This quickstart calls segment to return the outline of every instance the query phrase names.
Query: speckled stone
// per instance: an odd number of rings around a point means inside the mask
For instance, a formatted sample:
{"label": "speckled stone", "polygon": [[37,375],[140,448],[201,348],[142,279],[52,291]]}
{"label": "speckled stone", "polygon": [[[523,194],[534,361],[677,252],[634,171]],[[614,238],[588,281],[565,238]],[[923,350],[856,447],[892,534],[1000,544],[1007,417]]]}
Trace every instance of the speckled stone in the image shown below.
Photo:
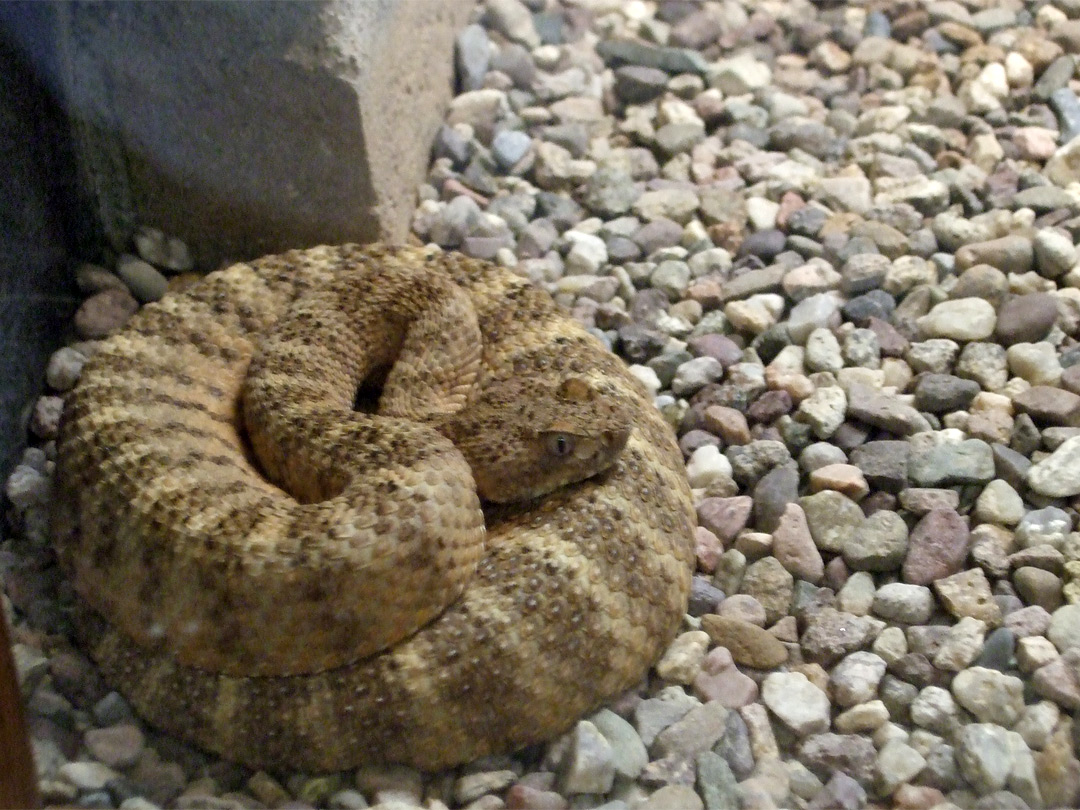
{"label": "speckled stone", "polygon": [[981,569],[971,569],[934,581],[933,586],[944,607],[957,618],[968,617],[980,619],[993,628],[998,626],[1002,620],[1001,610],[992,595],[989,583]]}
{"label": "speckled stone", "polygon": [[986,484],[995,477],[995,470],[992,450],[988,443],[978,439],[967,439],[959,442],[938,444],[925,452],[911,454],[908,473],[912,482],[918,486],[931,487],[965,484]]}
{"label": "speckled stone", "polygon": [[873,622],[866,617],[853,615],[830,608],[823,608],[812,615],[808,620],[806,628],[800,640],[805,655],[811,660],[826,666],[836,662],[846,654],[863,648],[869,641],[873,632]]}
{"label": "speckled stone", "polygon": [[905,582],[921,585],[929,585],[934,581],[958,572],[966,559],[969,547],[969,533],[966,521],[953,509],[932,509],[913,528],[908,539],[907,553],[902,565],[902,575]]}
{"label": "speckled stone", "polygon": [[845,562],[854,570],[885,571],[893,570],[904,558],[908,550],[908,530],[904,521],[897,513],[887,510],[881,510],[874,513],[852,532],[842,551]]}

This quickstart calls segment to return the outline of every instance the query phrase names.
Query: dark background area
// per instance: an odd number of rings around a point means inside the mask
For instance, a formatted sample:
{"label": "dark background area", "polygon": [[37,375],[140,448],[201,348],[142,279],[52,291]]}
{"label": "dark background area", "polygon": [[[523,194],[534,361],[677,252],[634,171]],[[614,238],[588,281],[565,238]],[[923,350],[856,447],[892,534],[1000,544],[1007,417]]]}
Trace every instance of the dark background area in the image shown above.
{"label": "dark background area", "polygon": [[77,301],[72,259],[91,243],[90,224],[79,222],[74,169],[63,116],[51,46],[56,26],[53,3],[35,2],[0,2],[0,142],[3,170],[0,174],[0,478],[5,478],[24,447],[26,417],[43,385],[43,371],[50,353],[61,344]]}

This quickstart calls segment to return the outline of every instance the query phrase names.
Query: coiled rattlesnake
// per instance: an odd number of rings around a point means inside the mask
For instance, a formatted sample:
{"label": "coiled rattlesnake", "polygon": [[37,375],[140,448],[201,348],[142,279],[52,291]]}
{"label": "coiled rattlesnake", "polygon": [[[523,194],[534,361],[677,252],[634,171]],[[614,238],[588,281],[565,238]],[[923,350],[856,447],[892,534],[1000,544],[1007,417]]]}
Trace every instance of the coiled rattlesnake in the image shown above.
{"label": "coiled rattlesnake", "polygon": [[[550,738],[605,699],[635,684],[677,630],[689,592],[693,510],[680,454],[668,427],[622,364],[540,292],[509,271],[464,257],[416,248],[346,246],[297,251],[233,266],[141,310],[124,331],[102,343],[66,402],[58,446],[57,553],[81,598],[80,636],[105,676],[150,723],[249,766],[332,770],[383,760],[436,769]],[[352,410],[356,380],[374,375],[400,353],[382,385],[379,413],[392,414],[375,433],[369,418]]]}

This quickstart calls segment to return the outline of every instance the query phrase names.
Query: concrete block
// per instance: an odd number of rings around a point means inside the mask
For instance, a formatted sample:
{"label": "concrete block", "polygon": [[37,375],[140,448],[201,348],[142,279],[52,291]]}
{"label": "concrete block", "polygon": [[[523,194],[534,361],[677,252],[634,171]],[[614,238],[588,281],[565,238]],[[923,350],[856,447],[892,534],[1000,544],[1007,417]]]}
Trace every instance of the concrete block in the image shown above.
{"label": "concrete block", "polygon": [[417,185],[425,175],[433,137],[452,93],[454,36],[467,22],[474,0],[308,0],[272,3],[80,2],[60,5],[61,85],[72,120],[81,177],[106,236],[117,249],[129,249],[131,235],[139,225],[154,225],[187,241],[200,268],[290,248],[325,243],[406,239]]}

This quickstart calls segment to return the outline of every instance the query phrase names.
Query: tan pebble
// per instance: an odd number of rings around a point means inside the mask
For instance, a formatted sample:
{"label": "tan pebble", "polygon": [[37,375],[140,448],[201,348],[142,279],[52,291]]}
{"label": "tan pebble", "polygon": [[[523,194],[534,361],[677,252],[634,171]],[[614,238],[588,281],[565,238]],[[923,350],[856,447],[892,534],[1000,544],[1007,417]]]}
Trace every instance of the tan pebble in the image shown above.
{"label": "tan pebble", "polygon": [[684,633],[677,637],[669,646],[655,666],[657,674],[666,681],[673,683],[690,684],[700,670],[708,648],[710,638],[708,633],[699,630]]}
{"label": "tan pebble", "polygon": [[785,662],[788,657],[787,650],[781,642],[762,628],[744,621],[725,617],[715,614],[708,614],[702,618],[702,626],[714,643],[727,648],[737,663],[759,669],[771,669]]}
{"label": "tan pebble", "polygon": [[869,493],[869,487],[861,470],[853,465],[838,463],[823,466],[810,473],[809,480],[811,492],[817,492],[828,489],[838,491],[858,502]]}
{"label": "tan pebble", "polygon": [[110,288],[97,293],[82,303],[74,317],[74,324],[80,336],[87,339],[97,339],[109,336],[120,330],[138,309],[139,305],[135,298],[125,289]]}

